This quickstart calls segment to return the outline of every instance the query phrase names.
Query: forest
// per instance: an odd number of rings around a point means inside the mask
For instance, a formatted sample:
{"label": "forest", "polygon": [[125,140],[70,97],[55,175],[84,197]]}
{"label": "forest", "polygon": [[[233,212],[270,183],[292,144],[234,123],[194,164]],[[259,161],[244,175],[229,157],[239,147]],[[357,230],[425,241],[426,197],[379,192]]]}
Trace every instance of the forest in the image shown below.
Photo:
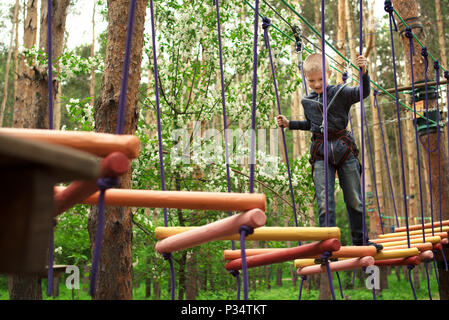
{"label": "forest", "polygon": [[[269,39],[275,67],[281,112],[290,119],[304,119],[301,101],[304,83],[297,63],[311,53],[321,51],[321,9],[319,0],[260,1],[257,52],[257,93],[254,99],[253,55],[255,0],[219,0],[224,84],[222,89],[215,1],[154,0],[154,17],[158,72],[155,76],[150,9],[151,1],[137,0],[124,131],[139,137],[141,144],[140,156],[132,162],[132,169],[121,179],[121,188],[162,190],[158,126],[160,121],[166,191],[249,192],[252,100],[256,103],[257,147],[255,169],[255,192],[266,194],[266,226],[291,226],[312,227],[318,224],[317,209],[309,159],[310,132],[285,130],[287,158],[280,129],[275,125],[278,112],[269,53],[265,43],[261,17],[270,18]],[[420,163],[418,168],[408,46],[404,23],[396,17],[397,30],[390,35],[390,21],[382,0],[363,0],[363,54],[367,57],[372,93],[365,101],[364,115],[359,103],[351,109],[351,129],[360,147],[362,138],[360,124],[364,118],[364,162],[366,221],[371,239],[405,225],[406,213],[412,225],[433,219],[449,219],[449,192],[437,193],[448,188],[448,116],[446,82],[443,74],[448,68],[448,51],[444,45],[449,33],[449,0],[394,0],[392,6],[399,7],[406,1],[417,7],[419,15],[406,21],[442,68],[438,87],[433,61],[429,58],[428,78],[432,102],[432,134],[427,133],[425,117],[418,119]],[[129,1],[98,0],[89,2],[78,0],[53,0],[53,130],[115,132],[123,62],[113,58],[124,53]],[[170,300],[170,265],[154,248],[156,243],[155,230],[157,226],[200,226],[228,216],[228,212],[178,209],[108,207],[96,299],[127,299]],[[34,0],[2,1],[0,51],[0,127],[49,129],[48,104],[47,2]],[[92,299],[88,293],[97,218],[97,206],[79,204],[57,217],[54,229],[54,265],[77,266],[80,271],[80,287],[68,287],[64,271],[55,282],[52,296],[45,295],[47,279],[38,276],[0,275],[0,299]],[[239,246],[239,242],[215,241],[173,254],[176,300],[234,300],[237,294],[236,279],[224,267],[223,251]],[[357,86],[359,73],[353,66],[359,47],[359,0],[326,1],[325,27],[326,53],[333,72],[329,83],[342,83],[345,72],[352,86]],[[249,270],[250,299],[296,300],[301,281],[293,262],[286,262]],[[419,298],[449,299],[449,279],[441,259],[415,268],[412,279]],[[407,267],[382,267],[378,299],[413,300]],[[366,274],[360,270],[342,273],[334,281],[339,299],[372,300],[372,292],[365,287]],[[330,299],[327,277],[316,275],[304,280],[303,299]],[[352,245],[341,187],[336,184],[336,214],[342,245]],[[69,35],[79,31],[65,27],[71,15],[82,17],[91,30],[84,43],[75,47],[68,46]],[[223,96],[227,113],[230,157],[230,186],[227,182],[223,117]],[[296,246],[292,241],[247,241],[247,248],[279,248]],[[302,32],[303,50],[297,53],[292,26],[298,26]],[[425,112],[422,85],[414,92],[419,113]],[[440,166],[426,152],[438,145]],[[415,59],[421,59],[421,48],[415,40]],[[395,98],[395,76],[400,89],[398,103]],[[395,56],[393,60],[391,40],[395,42]],[[159,97],[155,90],[156,77],[159,85]],[[401,174],[401,165],[405,166],[405,178]],[[426,271],[432,282],[426,283]],[[156,110],[160,106],[159,120]]]}

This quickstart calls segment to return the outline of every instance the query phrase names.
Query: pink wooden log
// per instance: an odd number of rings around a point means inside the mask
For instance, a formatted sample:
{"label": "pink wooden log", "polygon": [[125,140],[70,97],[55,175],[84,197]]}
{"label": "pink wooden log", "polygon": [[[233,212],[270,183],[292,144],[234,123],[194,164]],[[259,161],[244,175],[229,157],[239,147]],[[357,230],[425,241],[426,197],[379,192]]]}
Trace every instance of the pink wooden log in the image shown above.
{"label": "pink wooden log", "polygon": [[193,247],[205,243],[238,233],[240,226],[245,225],[255,228],[263,226],[266,221],[265,213],[259,209],[253,209],[243,213],[234,215],[218,221],[205,225],[194,230],[190,230],[164,239],[156,243],[155,248],[159,253],[168,253]]}
{"label": "pink wooden log", "polygon": [[[74,181],[67,187],[63,189],[55,188],[54,201],[57,216],[75,205],[81,202],[86,198],[98,191],[97,180],[92,180],[88,181]],[[120,152],[113,152],[103,159],[100,166],[99,178],[106,177],[119,177],[128,171],[130,166],[130,161],[126,155]]]}
{"label": "pink wooden log", "polygon": [[429,250],[419,253],[419,256],[420,260],[424,261],[433,259],[434,256],[432,251]]}
{"label": "pink wooden log", "polygon": [[449,239],[447,238],[445,238],[441,240],[441,244],[444,245],[448,245],[449,243]]}
{"label": "pink wooden log", "polygon": [[[292,248],[288,248],[267,253],[247,257],[246,260],[248,268],[266,265],[283,262],[314,255],[328,251],[335,251],[339,250],[341,245],[339,240],[335,238],[304,245]],[[239,258],[226,263],[225,268],[228,270],[238,270],[242,269],[242,259]]]}
{"label": "pink wooden log", "polygon": [[[369,256],[369,257],[356,258],[333,262],[329,262],[329,267],[331,272],[338,271],[351,270],[368,266],[373,265],[375,261],[373,257]],[[311,266],[308,266],[297,270],[297,274],[302,276],[328,272],[326,270],[326,266],[322,265],[315,265]]]}

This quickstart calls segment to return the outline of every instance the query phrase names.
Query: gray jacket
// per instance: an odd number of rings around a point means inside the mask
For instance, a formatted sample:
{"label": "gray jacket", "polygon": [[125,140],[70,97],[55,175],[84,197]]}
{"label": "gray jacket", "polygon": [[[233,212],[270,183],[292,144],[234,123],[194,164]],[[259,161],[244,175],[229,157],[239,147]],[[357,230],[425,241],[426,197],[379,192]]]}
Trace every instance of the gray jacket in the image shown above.
{"label": "gray jacket", "polygon": [[[352,105],[360,101],[360,92],[359,86],[355,87],[351,87],[343,85],[327,85],[328,119],[328,148],[329,162],[336,167],[340,162],[347,152],[348,148],[352,148],[353,153],[357,156],[358,152],[353,135],[349,132],[345,131],[349,121],[349,112]],[[317,158],[321,159],[325,156],[322,142],[323,122],[323,94],[312,93],[301,100],[306,120],[298,121],[290,120],[289,127],[290,130],[307,130],[313,132],[312,143],[310,151],[312,164]],[[369,76],[367,73],[363,75],[363,98],[369,97],[370,92],[370,87]],[[341,139],[335,133],[343,131],[348,139]]]}

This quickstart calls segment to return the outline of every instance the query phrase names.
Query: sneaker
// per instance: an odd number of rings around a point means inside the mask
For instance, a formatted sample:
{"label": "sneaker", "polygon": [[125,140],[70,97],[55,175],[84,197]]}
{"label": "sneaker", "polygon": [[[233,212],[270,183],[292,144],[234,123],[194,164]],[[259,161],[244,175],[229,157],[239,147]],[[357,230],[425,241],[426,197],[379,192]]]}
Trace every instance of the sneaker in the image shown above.
{"label": "sneaker", "polygon": [[366,245],[372,245],[376,247],[377,252],[381,251],[383,249],[383,245],[369,241],[367,241]]}

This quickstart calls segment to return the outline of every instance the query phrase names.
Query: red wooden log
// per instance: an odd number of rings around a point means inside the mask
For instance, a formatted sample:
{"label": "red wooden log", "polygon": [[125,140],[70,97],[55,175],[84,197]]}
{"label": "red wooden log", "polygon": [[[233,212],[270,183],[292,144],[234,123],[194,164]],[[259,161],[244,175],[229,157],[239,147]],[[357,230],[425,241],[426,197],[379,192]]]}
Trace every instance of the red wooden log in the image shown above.
{"label": "red wooden log", "polygon": [[[372,265],[376,262],[373,257],[369,256],[370,257],[355,258],[339,261],[333,262],[329,262],[329,267],[331,272],[338,271],[351,270],[368,266]],[[327,272],[326,266],[322,265],[315,265],[311,266],[308,266],[297,270],[297,274],[301,276],[323,273]]]}
{"label": "red wooden log", "polygon": [[[311,256],[328,251],[335,251],[339,250],[341,245],[339,239],[334,238],[321,241],[292,248],[288,248],[281,250],[253,256],[247,257],[246,260],[248,268],[266,265],[288,261],[307,256]],[[228,270],[238,270],[242,269],[242,259],[239,258],[226,263],[225,268]]]}
{"label": "red wooden log", "polygon": [[375,263],[376,266],[392,266],[411,265],[417,265],[419,264],[421,260],[420,260],[419,256],[414,256],[406,258],[401,258],[382,260],[376,260]]}
{"label": "red wooden log", "polygon": [[[98,191],[97,180],[91,180],[89,181],[74,181],[67,187],[62,189],[60,188],[55,188],[54,201],[56,212],[56,216],[64,212],[76,204],[80,203],[85,199]],[[120,152],[113,152],[101,161],[100,167],[99,178],[106,177],[119,177],[128,171],[130,166],[130,162],[127,156]]]}

